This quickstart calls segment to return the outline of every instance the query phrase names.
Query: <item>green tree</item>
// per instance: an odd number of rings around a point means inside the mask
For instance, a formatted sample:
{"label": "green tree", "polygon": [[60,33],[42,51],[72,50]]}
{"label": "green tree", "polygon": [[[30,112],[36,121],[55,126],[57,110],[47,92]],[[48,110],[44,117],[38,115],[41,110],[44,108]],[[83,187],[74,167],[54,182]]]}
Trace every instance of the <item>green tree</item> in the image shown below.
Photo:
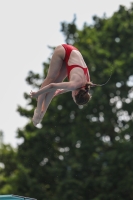
{"label": "green tree", "polygon": [[12,192],[12,185],[14,174],[15,171],[17,167],[16,154],[17,153],[16,150],[11,147],[11,145],[5,145],[3,141],[3,133],[4,132],[0,131],[0,194],[7,194]]}
{"label": "green tree", "polygon": [[[93,97],[87,106],[78,106],[72,101],[71,94],[65,94],[55,98],[52,102],[42,122],[42,128],[40,129],[33,127],[31,120],[36,103],[35,99],[30,99],[28,94],[24,94],[29,109],[18,107],[19,114],[30,119],[29,122],[22,130],[18,128],[18,137],[25,140],[20,146],[19,144],[17,157],[19,166],[12,184],[16,185],[14,191],[20,195],[35,197],[39,200],[56,200],[60,198],[63,200],[118,200],[133,199],[133,158],[132,154],[133,148],[133,114],[132,110],[133,98],[132,80],[133,70],[132,66],[133,60],[133,37],[132,33],[133,29],[133,5],[130,9],[120,6],[118,11],[110,18],[93,16],[94,23],[91,25],[84,24],[82,30],[78,30],[74,20],[68,24],[66,22],[62,23],[61,28],[67,42],[75,45],[82,53],[89,68],[91,79],[94,83],[104,83],[109,77],[113,68],[113,75],[110,82],[106,86],[94,88],[91,92]],[[43,77],[30,71],[26,79],[27,83],[34,87],[39,88],[39,83],[46,75],[49,63],[44,63]]]}

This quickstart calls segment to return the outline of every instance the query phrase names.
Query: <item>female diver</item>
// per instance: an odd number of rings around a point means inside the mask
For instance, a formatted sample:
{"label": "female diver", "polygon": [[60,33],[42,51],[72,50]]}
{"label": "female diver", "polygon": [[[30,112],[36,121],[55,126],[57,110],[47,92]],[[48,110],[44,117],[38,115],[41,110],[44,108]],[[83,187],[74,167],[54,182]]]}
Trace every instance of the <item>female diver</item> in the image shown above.
{"label": "female diver", "polygon": [[[39,91],[35,92],[30,91],[30,96],[37,99],[37,106],[34,112],[34,115],[32,119],[33,123],[35,126],[39,123],[40,123],[47,110],[48,107],[53,97],[58,96],[56,95],[62,94],[69,91],[72,91],[72,97],[75,103],[79,105],[81,105],[85,104],[91,99],[91,95],[88,92],[90,88],[95,86],[97,85],[90,82],[90,77],[89,73],[88,68],[81,54],[78,49],[71,45],[66,44],[62,44],[62,45],[57,46],[54,51],[50,64],[47,76],[43,82]],[[63,81],[67,76],[68,78],[69,82],[63,82]]]}

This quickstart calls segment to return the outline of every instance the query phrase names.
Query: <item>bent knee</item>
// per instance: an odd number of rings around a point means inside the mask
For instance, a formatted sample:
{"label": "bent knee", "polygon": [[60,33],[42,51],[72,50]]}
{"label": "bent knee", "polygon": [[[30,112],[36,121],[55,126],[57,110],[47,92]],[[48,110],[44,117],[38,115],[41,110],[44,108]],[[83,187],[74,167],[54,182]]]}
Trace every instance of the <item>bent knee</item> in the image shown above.
{"label": "bent knee", "polygon": [[65,50],[63,46],[61,45],[59,45],[55,48],[54,53],[57,57],[58,55],[63,61],[65,57]]}

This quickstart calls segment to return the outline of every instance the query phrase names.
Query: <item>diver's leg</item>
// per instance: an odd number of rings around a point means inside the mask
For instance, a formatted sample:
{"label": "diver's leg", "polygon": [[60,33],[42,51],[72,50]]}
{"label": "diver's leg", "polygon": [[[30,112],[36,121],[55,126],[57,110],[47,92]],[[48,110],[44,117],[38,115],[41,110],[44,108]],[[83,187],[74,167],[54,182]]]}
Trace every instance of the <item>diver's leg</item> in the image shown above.
{"label": "diver's leg", "polygon": [[[54,92],[43,94],[39,96],[37,104],[37,108],[35,109],[33,118],[32,120],[34,125],[36,126],[41,120],[46,112],[47,109],[54,95],[55,91]],[[62,61],[62,65],[57,77],[54,80],[54,82],[61,82],[63,81],[67,74],[66,66],[64,62],[65,61]],[[49,72],[48,73],[48,78],[49,76]],[[50,71],[51,69],[48,70]],[[42,85],[41,87],[43,87]]]}
{"label": "diver's leg", "polygon": [[[48,71],[47,77],[46,78],[43,82],[41,86],[41,88],[42,88],[47,85],[53,82],[55,82],[55,81],[59,75],[60,73],[60,71],[63,65],[63,60],[65,56],[65,50],[62,45],[58,45],[60,46],[56,47],[52,57]],[[38,97],[38,101],[36,111],[38,113],[42,112],[41,111],[42,104],[46,94],[43,94]]]}
{"label": "diver's leg", "polygon": [[[40,119],[41,119],[41,121],[44,116],[47,110],[49,105],[52,100],[56,90],[48,93],[47,93],[43,101],[42,108],[41,116]],[[62,66],[60,73],[55,82],[61,82],[65,79],[67,75],[67,72],[66,67],[64,62],[63,68]]]}

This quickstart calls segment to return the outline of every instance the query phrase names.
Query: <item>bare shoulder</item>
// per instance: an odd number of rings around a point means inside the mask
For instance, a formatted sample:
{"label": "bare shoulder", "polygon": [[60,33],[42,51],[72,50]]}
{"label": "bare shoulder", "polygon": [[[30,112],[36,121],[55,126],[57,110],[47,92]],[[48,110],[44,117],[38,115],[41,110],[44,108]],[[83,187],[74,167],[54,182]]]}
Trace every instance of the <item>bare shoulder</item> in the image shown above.
{"label": "bare shoulder", "polygon": [[84,73],[84,71],[80,68],[76,67],[78,68],[73,68],[70,73],[70,81],[73,81],[77,83],[78,82],[81,86],[85,84],[86,83],[86,79]]}
{"label": "bare shoulder", "polygon": [[82,87],[85,83],[84,78],[82,78],[79,74],[73,73],[70,78],[71,85],[72,84],[75,88],[76,89]]}

